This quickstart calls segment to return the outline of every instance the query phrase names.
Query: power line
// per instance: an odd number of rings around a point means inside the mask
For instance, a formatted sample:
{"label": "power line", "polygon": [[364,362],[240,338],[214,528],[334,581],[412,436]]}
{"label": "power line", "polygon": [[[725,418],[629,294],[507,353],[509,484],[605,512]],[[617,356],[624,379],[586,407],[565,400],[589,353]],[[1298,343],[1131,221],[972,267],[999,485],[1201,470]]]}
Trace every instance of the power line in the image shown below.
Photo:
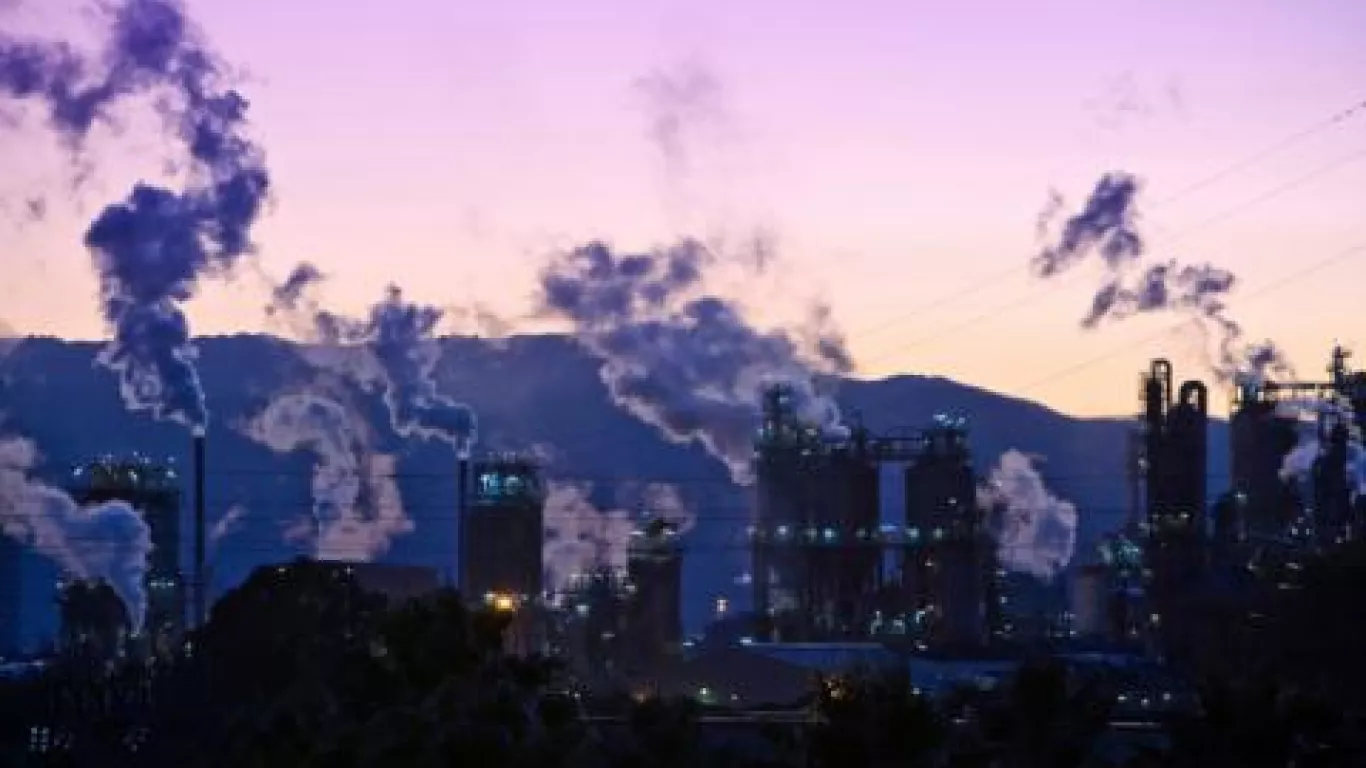
{"label": "power line", "polygon": [[[1253,154],[1224,167],[1184,187],[1155,203],[1153,208],[1161,208],[1209,186],[1242,170],[1246,169],[1330,128],[1346,122],[1366,110],[1366,100],[1361,100]],[[1022,264],[976,281],[920,306],[912,312],[899,315],[863,331],[859,335],[865,338],[899,324],[908,319],[922,315],[956,300],[975,294],[1028,270],[1028,265]]]}
{"label": "power line", "polygon": [[[1038,387],[1072,375],[1093,365],[1112,358],[1126,351],[1169,335],[1198,320],[1188,319],[1167,327],[1156,333],[1135,340],[1094,357],[1070,366],[1031,383],[1016,391],[1022,394],[1030,392]],[[1249,301],[1263,297],[1292,283],[1338,262],[1366,252],[1366,243],[1361,243],[1338,252],[1310,264],[1305,268],[1289,273],[1259,290],[1246,295],[1245,299]]]}
{"label": "power line", "polygon": [[[1224,210],[1217,214],[1166,238],[1167,245],[1179,241],[1288,192],[1331,171],[1366,157],[1366,149],[1360,149],[1320,166],[1300,176]],[[1016,300],[973,316],[962,322],[928,335],[897,346],[876,357],[861,361],[865,365],[875,363],[943,338],[969,327],[1037,302],[1051,295],[1051,290],[1066,283],[1069,278],[1036,284],[1037,289]],[[1084,275],[1084,272],[1074,271],[1072,277]],[[1011,275],[1023,268],[1016,268],[1011,271]]]}

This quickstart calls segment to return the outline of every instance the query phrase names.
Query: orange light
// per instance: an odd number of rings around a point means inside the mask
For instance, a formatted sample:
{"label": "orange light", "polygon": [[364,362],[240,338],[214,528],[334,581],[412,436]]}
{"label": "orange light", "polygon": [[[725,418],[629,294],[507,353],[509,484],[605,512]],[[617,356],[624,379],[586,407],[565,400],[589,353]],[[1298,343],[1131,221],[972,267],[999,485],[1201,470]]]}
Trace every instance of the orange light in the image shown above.
{"label": "orange light", "polygon": [[499,594],[494,596],[492,603],[494,610],[501,613],[507,613],[516,610],[516,602],[512,596],[505,594]]}

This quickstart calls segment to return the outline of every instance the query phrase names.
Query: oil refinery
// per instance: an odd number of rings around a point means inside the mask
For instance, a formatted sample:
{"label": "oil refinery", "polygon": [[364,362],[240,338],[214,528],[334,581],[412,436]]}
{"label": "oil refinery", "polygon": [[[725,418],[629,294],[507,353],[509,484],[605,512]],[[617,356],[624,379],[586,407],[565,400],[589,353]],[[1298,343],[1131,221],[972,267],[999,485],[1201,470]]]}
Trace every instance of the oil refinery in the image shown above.
{"label": "oil refinery", "polygon": [[[944,415],[923,426],[875,432],[856,422],[837,435],[798,418],[793,389],[781,384],[765,388],[756,427],[750,521],[743,529],[751,606],[726,607],[721,624],[736,627],[724,644],[778,653],[873,647],[908,656],[999,658],[1029,647],[1105,650],[1176,664],[1207,639],[1205,616],[1213,600],[1235,612],[1259,592],[1286,588],[1303,556],[1359,538],[1366,522],[1366,500],[1353,473],[1366,420],[1366,373],[1350,370],[1348,352],[1338,348],[1322,381],[1276,381],[1244,376],[1230,396],[1228,481],[1212,481],[1209,465],[1212,414],[1210,391],[1199,379],[1181,380],[1168,360],[1155,359],[1139,379],[1139,412],[1128,437],[1130,513],[1126,522],[1083,551],[1057,579],[1022,572],[1001,558],[996,536],[1008,511],[1001,500],[984,500],[967,419]],[[647,509],[634,516],[622,563],[588,569],[565,588],[552,589],[545,560],[548,482],[544,468],[530,456],[502,453],[460,458],[455,464],[458,556],[450,579],[472,608],[508,614],[507,649],[514,654],[553,653],[569,659],[580,679],[600,686],[667,686],[705,645],[683,628],[683,564],[691,555],[679,521]],[[146,576],[149,615],[139,644],[152,649],[174,642],[204,614],[195,599],[203,553],[203,437],[194,440],[193,507],[184,509],[181,479],[172,467],[140,457],[95,460],[72,471],[69,493],[81,505],[123,500],[141,514],[153,540]],[[106,585],[64,581],[59,593],[62,648],[104,653],[125,644],[128,619]],[[368,563],[336,563],[394,599],[413,599],[442,586],[438,569]],[[16,558],[8,548],[0,566],[12,570]],[[198,558],[187,576],[182,550]]]}

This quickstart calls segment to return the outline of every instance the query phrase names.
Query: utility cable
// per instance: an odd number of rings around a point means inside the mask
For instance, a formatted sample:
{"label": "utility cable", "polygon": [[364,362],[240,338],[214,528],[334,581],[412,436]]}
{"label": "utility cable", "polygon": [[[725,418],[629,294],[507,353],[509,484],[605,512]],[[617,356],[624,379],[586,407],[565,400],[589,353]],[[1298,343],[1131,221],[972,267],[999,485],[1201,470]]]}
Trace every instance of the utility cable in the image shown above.
{"label": "utility cable", "polygon": [[[1295,189],[1320,176],[1349,164],[1366,158],[1366,149],[1360,149],[1352,153],[1315,168],[1311,171],[1224,210],[1217,214],[1166,238],[1166,246],[1174,243]],[[862,365],[880,362],[914,348],[933,342],[969,327],[1039,301],[1052,295],[1048,290],[1036,290],[1010,303],[998,306],[942,330],[897,346],[874,358],[861,360]],[[1067,282],[1069,278],[1065,277],[1039,286],[1054,288]],[[1085,272],[1073,270],[1072,276],[1084,276]],[[1020,269],[1014,268],[1012,274]]]}
{"label": "utility cable", "polygon": [[[1103,362],[1131,349],[1138,347],[1167,336],[1197,320],[1195,319],[1187,319],[1162,329],[1157,333],[1139,338],[1096,356],[1070,366],[1031,383],[1015,391],[1020,394],[1032,392],[1039,387],[1073,375],[1098,363]],[[1256,291],[1245,295],[1245,300],[1250,301],[1260,298],[1330,266],[1339,262],[1366,252],[1366,243],[1361,243],[1311,263],[1304,268],[1290,273]]]}

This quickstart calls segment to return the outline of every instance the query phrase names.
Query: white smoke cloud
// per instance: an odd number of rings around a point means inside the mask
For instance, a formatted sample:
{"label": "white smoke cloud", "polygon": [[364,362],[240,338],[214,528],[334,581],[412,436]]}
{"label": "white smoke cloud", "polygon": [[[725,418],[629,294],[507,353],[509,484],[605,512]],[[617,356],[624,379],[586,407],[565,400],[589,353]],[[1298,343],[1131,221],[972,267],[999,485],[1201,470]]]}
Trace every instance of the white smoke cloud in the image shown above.
{"label": "white smoke cloud", "polygon": [[[1278,412],[1297,417],[1301,422],[1301,435],[1299,444],[1284,457],[1278,476],[1285,482],[1302,482],[1312,477],[1313,467],[1323,451],[1323,447],[1317,435],[1318,420],[1321,415],[1340,420],[1349,425],[1353,424],[1354,414],[1349,404],[1338,399],[1287,401],[1278,404]],[[1366,450],[1361,443],[1361,435],[1352,429],[1349,434],[1346,468],[1347,482],[1355,497],[1366,494]]]}
{"label": "white smoke cloud", "polygon": [[30,479],[29,474],[39,455],[31,441],[17,438],[4,438],[0,443],[0,525],[6,535],[52,559],[73,578],[93,582],[103,581],[109,585],[125,606],[133,633],[141,632],[147,609],[145,582],[148,556],[152,548],[149,528],[138,512],[125,502],[113,501],[86,507],[79,506],[66,492]]}
{"label": "white smoke cloud", "polygon": [[360,418],[336,401],[315,393],[295,393],[278,396],[244,430],[249,437],[282,454],[301,449],[310,450],[317,458],[312,478],[313,520],[290,528],[286,538],[309,540],[319,560],[369,561],[387,551],[393,537],[411,532],[415,526],[405,513],[394,478],[395,458],[373,452],[364,434],[355,428]]}
{"label": "white smoke cloud", "polygon": [[622,508],[639,510],[640,516],[663,519],[673,524],[677,534],[681,535],[690,531],[696,525],[696,512],[686,503],[678,486],[668,483],[651,482],[643,484],[627,483],[621,485],[616,495],[616,504]]}
{"label": "white smoke cloud", "polygon": [[990,530],[996,541],[998,561],[1007,570],[1029,574],[1043,580],[1052,580],[1071,562],[1076,544],[1078,517],[1075,505],[1055,496],[1047,489],[1030,456],[1014,449],[1005,452],[978,493],[978,506],[1000,513],[991,515]]}
{"label": "white smoke cloud", "polygon": [[568,590],[577,578],[604,567],[620,573],[626,568],[630,535],[634,525],[632,513],[624,509],[599,510],[591,501],[592,484],[549,480],[547,484],[547,494],[544,506],[544,541],[543,556],[548,590],[558,593]]}

